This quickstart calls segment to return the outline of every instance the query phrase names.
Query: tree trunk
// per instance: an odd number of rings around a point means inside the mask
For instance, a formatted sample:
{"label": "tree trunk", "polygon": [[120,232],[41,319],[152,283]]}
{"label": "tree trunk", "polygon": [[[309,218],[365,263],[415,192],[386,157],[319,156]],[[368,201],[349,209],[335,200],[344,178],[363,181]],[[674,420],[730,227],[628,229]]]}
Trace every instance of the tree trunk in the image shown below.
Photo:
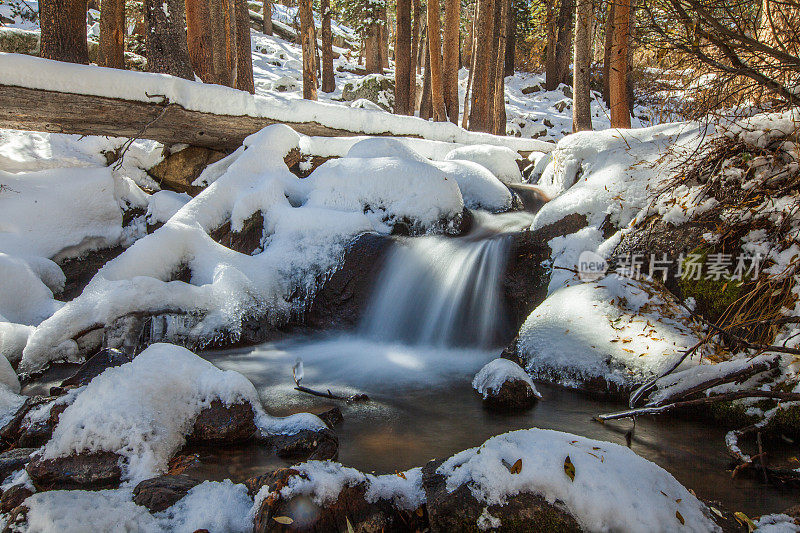
{"label": "tree trunk", "polygon": [[273,35],[272,14],[272,0],[263,0],[262,9],[263,22],[262,27],[262,32],[266,35]]}
{"label": "tree trunk", "polygon": [[470,3],[468,14],[469,23],[467,36],[463,43],[462,54],[462,65],[470,69],[472,68],[472,60],[474,45],[475,17],[475,5]]}
{"label": "tree trunk", "polygon": [[603,82],[603,98],[607,105],[610,105],[610,72],[612,52],[614,28],[615,4],[615,0],[608,0],[608,7],[606,15],[605,33],[604,40],[604,51],[602,72]]}
{"label": "tree trunk", "polygon": [[419,116],[426,120],[430,119],[432,115],[431,86],[430,54],[428,52],[428,42],[426,37],[424,44],[424,72],[422,97]]}
{"label": "tree trunk", "polygon": [[212,35],[211,17],[208,0],[186,0],[187,41],[190,59],[195,73],[204,83],[218,83],[214,70],[213,54],[214,54]]}
{"label": "tree trunk", "polygon": [[387,10],[384,3],[384,7],[380,11],[381,22],[380,29],[380,37],[381,65],[383,69],[387,69],[389,66],[389,30]]}
{"label": "tree trunk", "polygon": [[472,86],[471,106],[469,118],[469,130],[491,132],[493,126],[491,112],[491,103],[489,97],[491,93],[490,87],[493,81],[491,76],[493,63],[491,54],[492,50],[491,44],[494,34],[494,0],[478,0],[478,10],[476,18],[476,44],[473,54],[474,72]]}
{"label": "tree trunk", "polygon": [[41,41],[40,54],[43,58],[67,62],[89,64],[86,34],[87,14],[87,0],[39,0],[39,18],[41,30]]}
{"label": "tree trunk", "polygon": [[507,42],[507,22],[510,0],[496,0],[499,7],[495,24],[497,36],[497,52],[495,57],[494,80],[495,85],[493,95],[494,99],[493,106],[493,133],[500,135],[505,135],[506,131],[506,118],[504,84],[505,72],[505,53]]}
{"label": "tree trunk", "polygon": [[509,6],[509,12],[507,17],[505,57],[504,64],[505,76],[513,76],[515,72],[516,31],[516,10],[514,7],[514,1],[512,0]]}
{"label": "tree trunk", "polygon": [[106,67],[125,69],[124,55],[125,20],[125,0],[102,0],[100,22],[100,37],[98,57],[98,65]]}
{"label": "tree trunk", "polygon": [[470,107],[470,96],[472,91],[475,68],[475,50],[476,46],[475,39],[476,14],[474,6],[471,12],[471,18],[472,22],[470,26],[469,38],[470,42],[469,46],[470,52],[469,74],[464,97],[463,111],[461,127],[467,129],[469,123]]}
{"label": "tree trunk", "polygon": [[188,50],[187,35],[185,28],[185,9],[183,0],[145,0],[146,51],[149,71],[164,73],[187,79],[195,79]]}
{"label": "tree trunk", "polygon": [[253,74],[249,12],[247,0],[235,0],[236,49],[236,74],[235,87],[240,90],[243,90],[255,94]]}
{"label": "tree trunk", "polygon": [[460,0],[445,0],[445,19],[443,53],[443,95],[447,116],[452,123],[457,124],[459,113],[458,82],[458,76],[460,65]]}
{"label": "tree trunk", "polygon": [[[412,0],[413,19],[412,36],[412,49],[411,53],[412,61],[412,66],[414,69],[414,74],[418,74],[421,73],[421,63],[418,58],[420,46],[422,25],[420,0]],[[414,75],[412,73],[412,95],[416,92],[416,80]],[[415,96],[412,96],[412,102],[415,100]]]}
{"label": "tree trunk", "polygon": [[396,10],[397,26],[395,45],[395,113],[408,115],[414,113],[414,100],[410,97],[411,77],[415,69],[412,65],[411,54],[412,45],[411,22],[411,0],[397,0]]}
{"label": "tree trunk", "polygon": [[593,9],[592,0],[577,0],[574,47],[573,84],[573,132],[592,130],[590,85],[591,75],[591,20],[593,16]]}
{"label": "tree trunk", "polygon": [[229,0],[202,0],[206,3],[208,15],[208,28],[211,46],[211,82],[227,86],[233,86],[234,76],[231,50],[232,40],[230,36],[231,18],[231,6]]}
{"label": "tree trunk", "polygon": [[614,30],[612,44],[609,82],[611,122],[611,128],[630,128],[631,124],[629,109],[627,81],[628,75],[628,60],[630,0],[616,0],[614,19]]}
{"label": "tree trunk", "polygon": [[372,23],[367,26],[366,31],[366,35],[364,41],[365,69],[368,74],[383,72],[381,55],[380,36],[380,25],[376,23]]}
{"label": "tree trunk", "polygon": [[547,11],[546,20],[547,18],[547,39],[546,62],[545,68],[546,72],[545,89],[549,91],[558,87],[557,77],[556,56],[556,51],[558,35],[558,29],[556,15],[557,0],[549,0],[546,7]]}
{"label": "tree trunk", "polygon": [[440,25],[440,9],[439,0],[429,0],[427,17],[428,21],[428,47],[430,60],[431,98],[432,108],[434,121],[447,121],[447,114],[444,102],[443,88],[441,42],[440,34],[441,30]]}
{"label": "tree trunk", "polygon": [[321,0],[321,7],[322,11],[321,26],[322,54],[322,85],[321,89],[323,92],[330,93],[335,91],[335,79],[333,65],[331,18],[332,17],[330,5],[330,0]]}
{"label": "tree trunk", "polygon": [[314,62],[315,47],[313,30],[314,26],[311,0],[300,0],[299,6],[299,10],[301,26],[301,37],[303,61],[303,99],[317,100],[317,80]]}
{"label": "tree trunk", "polygon": [[556,45],[556,88],[559,83],[569,84],[571,80],[569,67],[572,59],[572,47],[573,21],[575,10],[575,0],[562,0],[557,23],[558,31],[558,37]]}

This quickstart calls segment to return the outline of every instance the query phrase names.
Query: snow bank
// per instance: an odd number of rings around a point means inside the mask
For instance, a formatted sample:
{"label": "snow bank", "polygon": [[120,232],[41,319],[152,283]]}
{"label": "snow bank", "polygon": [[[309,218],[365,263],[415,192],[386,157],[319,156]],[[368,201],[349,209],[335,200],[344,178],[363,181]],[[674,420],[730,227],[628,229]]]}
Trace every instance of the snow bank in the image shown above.
{"label": "snow bank", "polygon": [[[525,362],[525,369],[536,379],[543,379],[571,387],[580,387],[586,382],[599,378],[625,389],[660,374],[674,364],[683,351],[694,345],[699,339],[686,312],[669,296],[657,292],[652,286],[613,274],[598,281],[570,286],[558,290],[552,294],[530,314],[520,330],[517,347],[518,352]],[[684,365],[693,364],[687,360]]]}
{"label": "snow bank", "polygon": [[281,122],[316,122],[324,126],[367,134],[384,134],[421,136],[428,139],[469,144],[475,143],[505,146],[517,151],[549,151],[551,145],[541,141],[466,131],[452,123],[430,122],[418,118],[362,109],[345,108],[340,105],[290,98],[275,94],[267,96],[254,96],[246,92],[217,85],[190,81],[161,74],[106,69],[101,67],[71,64],[16,54],[0,54],[0,70],[3,84],[31,88],[100,96],[146,102],[151,100],[146,94],[163,96],[189,110],[238,116],[246,115],[271,119]]}
{"label": "snow bank", "polygon": [[475,376],[472,383],[474,389],[486,399],[490,394],[497,392],[506,381],[522,381],[529,384],[535,395],[539,398],[541,397],[529,375],[517,364],[507,359],[497,358],[485,365]]}
{"label": "snow bank", "polygon": [[280,433],[293,426],[298,429],[319,429],[325,426],[320,420],[310,416],[275,419],[266,414],[261,407],[254,387],[243,375],[232,371],[222,371],[184,348],[166,344],[153,344],[131,362],[108,370],[93,380],[74,400],[61,415],[52,437],[43,450],[46,459],[84,452],[111,451],[123,456],[123,479],[134,484],[165,471],[170,458],[185,443],[185,435],[190,433],[196,417],[216,399],[226,406],[247,402],[253,407],[260,430],[265,433]]}
{"label": "snow bank", "polygon": [[[81,296],[65,305],[38,327],[29,338],[20,367],[21,373],[35,370],[56,359],[76,357],[77,349],[72,336],[95,324],[107,324],[123,314],[135,311],[161,313],[188,311],[193,314],[169,333],[194,340],[207,341],[220,334],[238,335],[242,319],[255,313],[277,323],[305,307],[307,297],[315,292],[318,282],[339,266],[347,245],[360,234],[373,231],[388,234],[395,223],[402,222],[415,231],[448,231],[464,210],[459,185],[431,163],[396,142],[380,140],[385,154],[393,150],[394,156],[372,157],[349,157],[325,163],[306,179],[299,179],[288,170],[282,158],[299,143],[299,136],[287,126],[275,125],[245,139],[245,147],[219,162],[202,179],[214,182],[170,217],[163,227],[140,240],[100,270]],[[246,219],[261,213],[264,225],[260,247],[251,256],[236,252],[213,241],[207,234],[230,220],[233,231],[240,231]],[[169,280],[185,266],[191,271],[190,283]],[[355,153],[366,148],[355,145]],[[365,141],[367,148],[377,144]]]}
{"label": "snow bank", "polygon": [[456,148],[447,154],[445,160],[461,160],[474,162],[486,168],[490,171],[501,181],[505,184],[521,183],[522,177],[517,161],[520,157],[518,153],[508,148],[498,146],[482,145],[480,146],[468,146]]}
{"label": "snow bank", "polygon": [[513,198],[509,189],[488,170],[483,166],[470,161],[456,160],[452,161],[432,161],[433,165],[457,183],[463,198],[464,205],[471,209],[483,209],[495,212],[508,210],[512,206]]}
{"label": "snow bank", "polygon": [[[446,485],[449,492],[466,483],[476,498],[488,505],[502,504],[522,491],[540,495],[549,502],[561,501],[585,531],[652,532],[666,532],[680,530],[703,532],[720,530],[709,518],[705,506],[665,470],[638,456],[626,447],[551,430],[531,429],[512,432],[489,439],[482,446],[458,453],[443,463],[437,471],[446,476]],[[568,457],[574,468],[574,481],[565,472],[565,461]],[[517,474],[511,474],[508,467],[521,459],[521,471]]]}

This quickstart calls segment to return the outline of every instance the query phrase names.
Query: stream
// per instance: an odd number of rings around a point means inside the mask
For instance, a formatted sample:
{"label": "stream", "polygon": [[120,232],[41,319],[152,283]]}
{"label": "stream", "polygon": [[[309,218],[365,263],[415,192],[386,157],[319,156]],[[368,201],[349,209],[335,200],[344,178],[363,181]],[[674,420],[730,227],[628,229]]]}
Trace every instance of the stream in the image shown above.
{"label": "stream", "polygon": [[[477,213],[475,229],[468,236],[455,239],[435,236],[401,240],[395,245],[377,283],[364,319],[355,332],[299,337],[242,349],[204,352],[203,356],[222,369],[239,371],[254,383],[269,413],[280,416],[302,411],[319,413],[335,405],[342,409],[345,421],[335,428],[340,446],[338,461],[361,470],[387,473],[423,465],[432,458],[444,458],[504,432],[531,427],[555,429],[624,445],[633,423],[627,420],[603,424],[592,421],[592,416],[625,407],[552,385],[536,383],[544,398],[529,412],[505,415],[487,412],[471,386],[472,377],[485,363],[497,357],[514,333],[502,311],[499,281],[504,266],[509,233],[530,225],[530,214],[489,215]],[[746,478],[731,479],[723,429],[711,423],[665,416],[659,418],[639,417],[630,443],[633,451],[663,467],[701,498],[719,502],[732,511],[742,511],[751,516],[781,511],[797,503],[794,495]],[[207,479],[245,479],[288,464],[256,444],[236,447],[199,449],[202,464],[194,469]],[[292,367],[299,358],[304,362],[304,386],[344,394],[366,393],[372,401],[350,405],[294,391]]]}

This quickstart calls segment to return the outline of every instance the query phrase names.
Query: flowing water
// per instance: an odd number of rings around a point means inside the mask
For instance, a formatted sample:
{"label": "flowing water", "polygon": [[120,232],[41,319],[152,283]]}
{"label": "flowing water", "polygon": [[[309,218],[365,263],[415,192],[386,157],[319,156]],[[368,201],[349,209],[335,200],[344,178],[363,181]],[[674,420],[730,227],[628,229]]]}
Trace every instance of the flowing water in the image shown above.
{"label": "flowing water", "polygon": [[[526,227],[531,221],[526,215],[479,216],[472,234],[463,238],[420,237],[397,244],[383,270],[364,320],[355,333],[296,338],[245,349],[209,352],[203,355],[221,368],[240,371],[254,383],[268,411],[277,416],[303,411],[320,412],[337,404],[343,411],[344,423],[336,428],[340,443],[339,461],[365,471],[390,472],[422,465],[434,457],[444,458],[503,432],[532,427],[555,429],[622,444],[633,423],[626,421],[602,424],[591,421],[594,415],[625,407],[545,384],[537,384],[544,397],[530,412],[505,416],[485,411],[469,382],[481,366],[499,355],[508,334],[498,282],[505,264],[509,241],[506,232]],[[708,423],[667,417],[638,419],[630,446],[636,453],[660,465],[703,498],[722,502],[727,508],[755,515],[780,511],[796,503],[792,495],[748,479],[731,479],[724,444],[724,431]],[[287,464],[257,445],[225,449],[201,449],[200,473],[208,478],[241,480]],[[290,371],[298,356],[305,366],[304,386],[346,394],[367,393],[372,401],[348,406],[295,391]]]}

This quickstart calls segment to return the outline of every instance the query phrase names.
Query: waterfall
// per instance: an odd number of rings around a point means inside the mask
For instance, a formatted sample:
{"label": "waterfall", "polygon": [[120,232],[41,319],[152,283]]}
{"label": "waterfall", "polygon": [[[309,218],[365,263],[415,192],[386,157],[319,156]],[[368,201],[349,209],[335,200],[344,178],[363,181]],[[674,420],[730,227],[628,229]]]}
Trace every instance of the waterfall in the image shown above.
{"label": "waterfall", "polygon": [[448,238],[431,236],[409,239],[395,245],[380,276],[360,329],[361,333],[376,340],[393,341],[419,345],[493,347],[507,335],[508,325],[500,286],[511,237],[495,234],[480,239]]}

